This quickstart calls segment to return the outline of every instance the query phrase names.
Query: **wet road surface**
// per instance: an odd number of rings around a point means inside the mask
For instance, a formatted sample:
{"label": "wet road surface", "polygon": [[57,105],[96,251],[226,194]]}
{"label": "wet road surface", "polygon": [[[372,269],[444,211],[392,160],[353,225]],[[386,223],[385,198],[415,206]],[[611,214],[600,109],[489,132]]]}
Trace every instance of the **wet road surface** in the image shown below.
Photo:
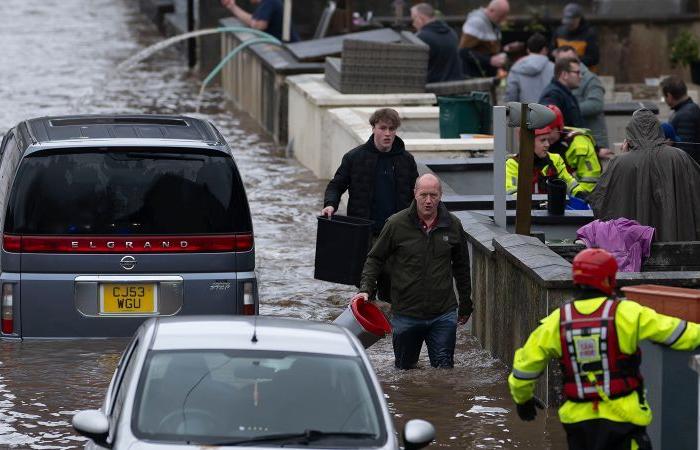
{"label": "wet road surface", "polygon": [[[139,13],[137,0],[1,0],[0,5],[0,106],[0,133],[24,119],[37,116],[77,113],[137,113],[194,114],[199,84],[196,75],[186,70],[185,60],[172,49],[161,52],[117,79],[110,79],[111,69],[134,53],[162,39],[153,26]],[[221,92],[211,89],[206,95],[201,114],[216,124],[233,147],[249,196],[254,222],[262,313],[328,321],[340,315],[354,289],[313,280],[316,211],[320,210],[324,184],[293,160],[286,159],[243,115],[228,112]],[[520,422],[512,409],[506,386],[507,368],[489,356],[465,329],[459,329],[455,370],[435,370],[428,367],[406,372],[394,369],[390,339],[384,339],[370,349],[369,354],[382,383],[398,429],[411,417],[431,420],[439,430],[435,447],[462,449],[564,448],[564,438],[553,409],[530,425]],[[72,432],[69,419],[78,410],[99,407],[125,340],[0,342],[0,447],[55,449],[81,447],[84,440]]]}

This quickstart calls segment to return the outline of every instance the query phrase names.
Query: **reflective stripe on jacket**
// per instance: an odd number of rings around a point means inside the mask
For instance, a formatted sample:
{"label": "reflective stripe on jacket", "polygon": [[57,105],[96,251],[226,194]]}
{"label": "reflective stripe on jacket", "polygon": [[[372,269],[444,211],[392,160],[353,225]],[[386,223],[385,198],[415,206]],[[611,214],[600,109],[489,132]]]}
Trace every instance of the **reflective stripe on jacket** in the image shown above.
{"label": "reflective stripe on jacket", "polygon": [[574,171],[574,175],[583,190],[589,193],[595,188],[602,171],[595,148],[595,141],[589,130],[580,128],[566,127],[564,131],[576,133],[575,137],[571,141],[565,153],[566,164]]}
{"label": "reflective stripe on jacket", "polygon": [[[700,325],[660,314],[635,302],[624,300],[619,304],[615,317],[615,323],[620,351],[631,356],[637,351],[639,341],[647,339],[677,350],[694,350],[700,343]],[[533,396],[536,380],[546,369],[550,359],[559,359],[562,355],[560,332],[560,309],[557,309],[542,320],[540,324],[531,334],[522,348],[516,350],[513,365],[513,370],[508,379],[511,395],[516,403],[523,404]],[[627,422],[642,426],[648,425],[652,418],[651,410],[645,400],[640,398],[637,392],[633,392],[626,396],[596,403],[567,401],[558,409],[561,423],[573,423],[594,419],[606,419],[619,422]],[[584,300],[578,300],[573,303],[576,309],[583,314],[589,314],[598,309],[607,298],[603,296]]]}
{"label": "reflective stripe on jacket", "polygon": [[564,383],[563,393],[567,399],[575,401],[598,401],[625,396],[638,389],[642,389],[643,380],[639,371],[641,360],[641,351],[637,350],[634,355],[628,355],[620,351],[615,324],[615,314],[620,301],[608,299],[590,314],[582,314],[570,302],[560,308],[560,332],[562,355],[560,361]]}
{"label": "reflective stripe on jacket", "polygon": [[[578,182],[570,175],[566,168],[563,158],[559,154],[547,152],[552,163],[547,165],[540,170],[535,169],[535,175],[533,178],[533,193],[545,193],[543,192],[537,192],[539,177],[553,177],[562,179],[567,185],[567,193],[571,195],[578,192],[582,189]],[[505,188],[507,194],[513,194],[517,192],[518,176],[518,160],[515,158],[509,158],[506,162],[506,170]]]}

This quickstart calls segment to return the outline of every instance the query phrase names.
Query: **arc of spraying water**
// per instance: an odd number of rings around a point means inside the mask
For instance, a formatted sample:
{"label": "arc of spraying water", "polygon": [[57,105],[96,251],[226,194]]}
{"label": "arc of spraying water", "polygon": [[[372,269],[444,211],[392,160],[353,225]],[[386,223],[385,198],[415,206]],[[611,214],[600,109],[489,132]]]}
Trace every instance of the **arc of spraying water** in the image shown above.
{"label": "arc of spraying water", "polygon": [[72,108],[78,111],[83,107],[85,102],[97,92],[97,90],[107,85],[109,81],[119,74],[133,67],[140,62],[160,51],[178,42],[183,40],[206,35],[230,32],[246,32],[261,38],[265,38],[279,42],[271,35],[263,31],[251,28],[239,26],[232,26],[228,27],[220,27],[197,30],[181,34],[164,40],[150,46],[140,51],[117,65],[111,73],[97,86],[92,86],[87,93],[83,95],[73,103]]}
{"label": "arc of spraying water", "polygon": [[240,44],[225,56],[219,63],[207,76],[203,81],[198,96],[196,105],[196,112],[199,113],[202,99],[204,92],[207,86],[216,75],[222,70],[224,66],[242,50],[254,44],[265,43],[281,46],[282,42],[271,36],[269,37],[263,37],[250,39]]}

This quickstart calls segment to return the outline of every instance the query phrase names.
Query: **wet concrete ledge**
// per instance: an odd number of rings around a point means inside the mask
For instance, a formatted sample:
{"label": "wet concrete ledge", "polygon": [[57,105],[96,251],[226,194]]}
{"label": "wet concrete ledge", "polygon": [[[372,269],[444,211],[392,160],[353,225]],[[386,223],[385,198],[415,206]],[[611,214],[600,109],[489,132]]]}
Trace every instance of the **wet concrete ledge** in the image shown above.
{"label": "wet concrete ledge", "polygon": [[[563,255],[572,258],[579,246],[557,247],[558,253],[537,238],[512,234],[498,228],[486,217],[466,211],[456,212],[469,239],[472,277],[472,299],[475,309],[472,320],[472,333],[491,354],[511,367],[515,350],[520,347],[538,324],[540,319],[572,298],[574,289],[571,277],[571,263]],[[697,266],[697,255],[700,250],[700,242],[654,244],[647,265],[649,271],[636,273],[619,273],[618,287],[642,284],[659,284],[700,288],[700,271]],[[536,393],[549,404],[558,404],[560,392],[558,366],[555,362],[539,380]]]}

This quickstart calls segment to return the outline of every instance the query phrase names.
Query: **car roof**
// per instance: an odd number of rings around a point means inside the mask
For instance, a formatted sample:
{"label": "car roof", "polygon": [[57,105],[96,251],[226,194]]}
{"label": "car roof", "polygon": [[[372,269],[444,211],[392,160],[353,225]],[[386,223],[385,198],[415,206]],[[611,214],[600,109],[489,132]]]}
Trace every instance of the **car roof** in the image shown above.
{"label": "car roof", "polygon": [[306,320],[264,316],[175,316],[155,319],[148,324],[156,329],[150,348],[158,350],[199,349],[231,349],[317,353],[350,356],[357,356],[358,352],[352,340],[344,329],[336,325]]}
{"label": "car roof", "polygon": [[72,115],[35,118],[26,121],[28,131],[34,143],[47,143],[78,140],[82,142],[111,140],[138,139],[145,143],[151,140],[171,140],[204,142],[218,144],[223,144],[222,139],[210,124],[205,121],[187,116],[161,115]]}

